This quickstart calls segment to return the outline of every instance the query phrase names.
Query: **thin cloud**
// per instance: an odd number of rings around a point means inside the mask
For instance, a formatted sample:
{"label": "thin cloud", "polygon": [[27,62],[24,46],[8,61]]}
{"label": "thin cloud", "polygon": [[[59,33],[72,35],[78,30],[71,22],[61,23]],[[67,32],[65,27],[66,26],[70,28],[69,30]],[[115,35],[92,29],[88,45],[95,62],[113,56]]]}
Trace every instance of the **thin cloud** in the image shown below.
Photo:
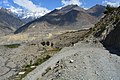
{"label": "thin cloud", "polygon": [[10,6],[9,2],[7,1],[9,0],[3,0],[2,3],[3,4],[7,6]]}
{"label": "thin cloud", "polygon": [[46,8],[44,8],[34,4],[32,1],[28,0],[13,0],[14,3],[32,12],[41,12],[43,15],[49,12],[50,11]]}
{"label": "thin cloud", "polygon": [[116,7],[120,6],[120,0],[106,0],[102,2],[104,5],[110,5]]}
{"label": "thin cloud", "polygon": [[8,0],[3,0],[3,4],[8,4],[9,3]]}
{"label": "thin cloud", "polygon": [[16,8],[13,6],[11,6],[8,8],[7,9],[14,13],[21,15],[23,11],[24,10],[20,8]]}
{"label": "thin cloud", "polygon": [[78,6],[82,5],[82,1],[81,3],[80,0],[63,0],[61,1],[64,6],[73,4],[74,5],[78,5]]}

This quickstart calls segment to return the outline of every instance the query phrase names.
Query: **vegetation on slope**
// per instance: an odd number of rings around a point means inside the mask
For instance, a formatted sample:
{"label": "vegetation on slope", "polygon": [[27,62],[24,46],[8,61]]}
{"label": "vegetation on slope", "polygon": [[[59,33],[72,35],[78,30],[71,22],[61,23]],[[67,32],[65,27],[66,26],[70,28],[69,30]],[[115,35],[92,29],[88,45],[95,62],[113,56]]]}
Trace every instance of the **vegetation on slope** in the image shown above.
{"label": "vegetation on slope", "polygon": [[20,71],[20,72],[24,72],[24,74],[19,74],[19,73],[11,77],[10,76],[10,80],[11,80],[15,79],[16,80],[16,79],[19,80],[20,80],[26,76],[29,72],[33,71],[36,67],[40,65],[44,62],[48,60],[50,58],[56,53],[61,50],[56,48],[51,48],[51,49],[44,51],[46,52],[41,53],[41,54],[35,62],[32,61],[32,59],[29,63],[29,64],[24,65]]}
{"label": "vegetation on slope", "polygon": [[21,45],[19,44],[7,44],[9,45],[4,45],[4,47],[9,48],[17,48]]}

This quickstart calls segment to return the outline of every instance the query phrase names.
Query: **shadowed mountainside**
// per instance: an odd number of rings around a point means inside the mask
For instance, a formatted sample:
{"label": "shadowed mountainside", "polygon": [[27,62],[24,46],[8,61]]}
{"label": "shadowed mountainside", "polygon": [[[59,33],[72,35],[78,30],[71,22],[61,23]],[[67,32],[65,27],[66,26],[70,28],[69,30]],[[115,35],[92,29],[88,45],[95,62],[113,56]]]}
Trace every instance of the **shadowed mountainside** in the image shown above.
{"label": "shadowed mountainside", "polygon": [[96,18],[93,16],[89,14],[83,9],[76,5],[69,5],[67,6],[62,8],[58,10],[56,9],[42,17],[37,19],[33,21],[28,23],[17,30],[15,33],[26,32],[36,32],[41,30],[42,29],[57,29],[55,28],[60,29],[58,28],[67,29],[75,29],[88,28],[92,26],[98,21],[97,18]]}
{"label": "shadowed mountainside", "polygon": [[0,9],[0,31],[1,35],[4,34],[9,34],[9,33],[14,31],[19,28],[19,27],[23,25],[23,22],[13,14],[9,11],[7,9],[1,8]]}
{"label": "shadowed mountainside", "polygon": [[99,22],[94,26],[96,27],[93,29],[97,31],[93,33],[94,36],[100,40],[101,40],[104,45],[109,46],[115,47],[120,49],[120,39],[119,35],[120,31],[120,7],[111,12],[107,14],[104,18],[99,21],[101,22]]}
{"label": "shadowed mountainside", "polygon": [[89,14],[94,16],[99,19],[104,15],[104,11],[106,10],[105,6],[104,6],[97,4],[96,5],[87,10],[87,11]]}

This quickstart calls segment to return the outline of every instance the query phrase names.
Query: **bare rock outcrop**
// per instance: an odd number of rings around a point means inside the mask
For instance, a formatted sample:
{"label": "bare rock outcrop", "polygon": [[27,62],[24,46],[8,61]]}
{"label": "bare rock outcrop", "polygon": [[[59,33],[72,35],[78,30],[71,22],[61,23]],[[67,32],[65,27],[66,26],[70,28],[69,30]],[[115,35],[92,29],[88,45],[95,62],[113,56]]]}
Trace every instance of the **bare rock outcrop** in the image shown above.
{"label": "bare rock outcrop", "polygon": [[100,20],[95,26],[95,27],[91,29],[91,31],[94,37],[96,38],[103,43],[104,46],[108,47],[112,47],[120,49],[120,35],[119,37],[120,29],[120,7],[118,8],[117,8],[109,13],[107,13],[105,17]]}

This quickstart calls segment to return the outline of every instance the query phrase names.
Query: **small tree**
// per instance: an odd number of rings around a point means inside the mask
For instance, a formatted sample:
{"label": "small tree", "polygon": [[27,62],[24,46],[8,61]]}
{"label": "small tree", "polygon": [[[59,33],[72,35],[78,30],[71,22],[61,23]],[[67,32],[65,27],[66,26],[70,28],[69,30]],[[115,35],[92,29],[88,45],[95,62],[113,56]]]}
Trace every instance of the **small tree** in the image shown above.
{"label": "small tree", "polygon": [[71,42],[72,46],[74,46],[74,42]]}
{"label": "small tree", "polygon": [[51,42],[51,46],[52,48],[54,44]]}
{"label": "small tree", "polygon": [[30,60],[30,67],[32,64],[32,60]]}
{"label": "small tree", "polygon": [[45,46],[45,42],[44,41],[40,43],[43,44],[41,45]]}
{"label": "small tree", "polygon": [[47,40],[46,45],[49,46],[50,44],[49,40],[48,42]]}

